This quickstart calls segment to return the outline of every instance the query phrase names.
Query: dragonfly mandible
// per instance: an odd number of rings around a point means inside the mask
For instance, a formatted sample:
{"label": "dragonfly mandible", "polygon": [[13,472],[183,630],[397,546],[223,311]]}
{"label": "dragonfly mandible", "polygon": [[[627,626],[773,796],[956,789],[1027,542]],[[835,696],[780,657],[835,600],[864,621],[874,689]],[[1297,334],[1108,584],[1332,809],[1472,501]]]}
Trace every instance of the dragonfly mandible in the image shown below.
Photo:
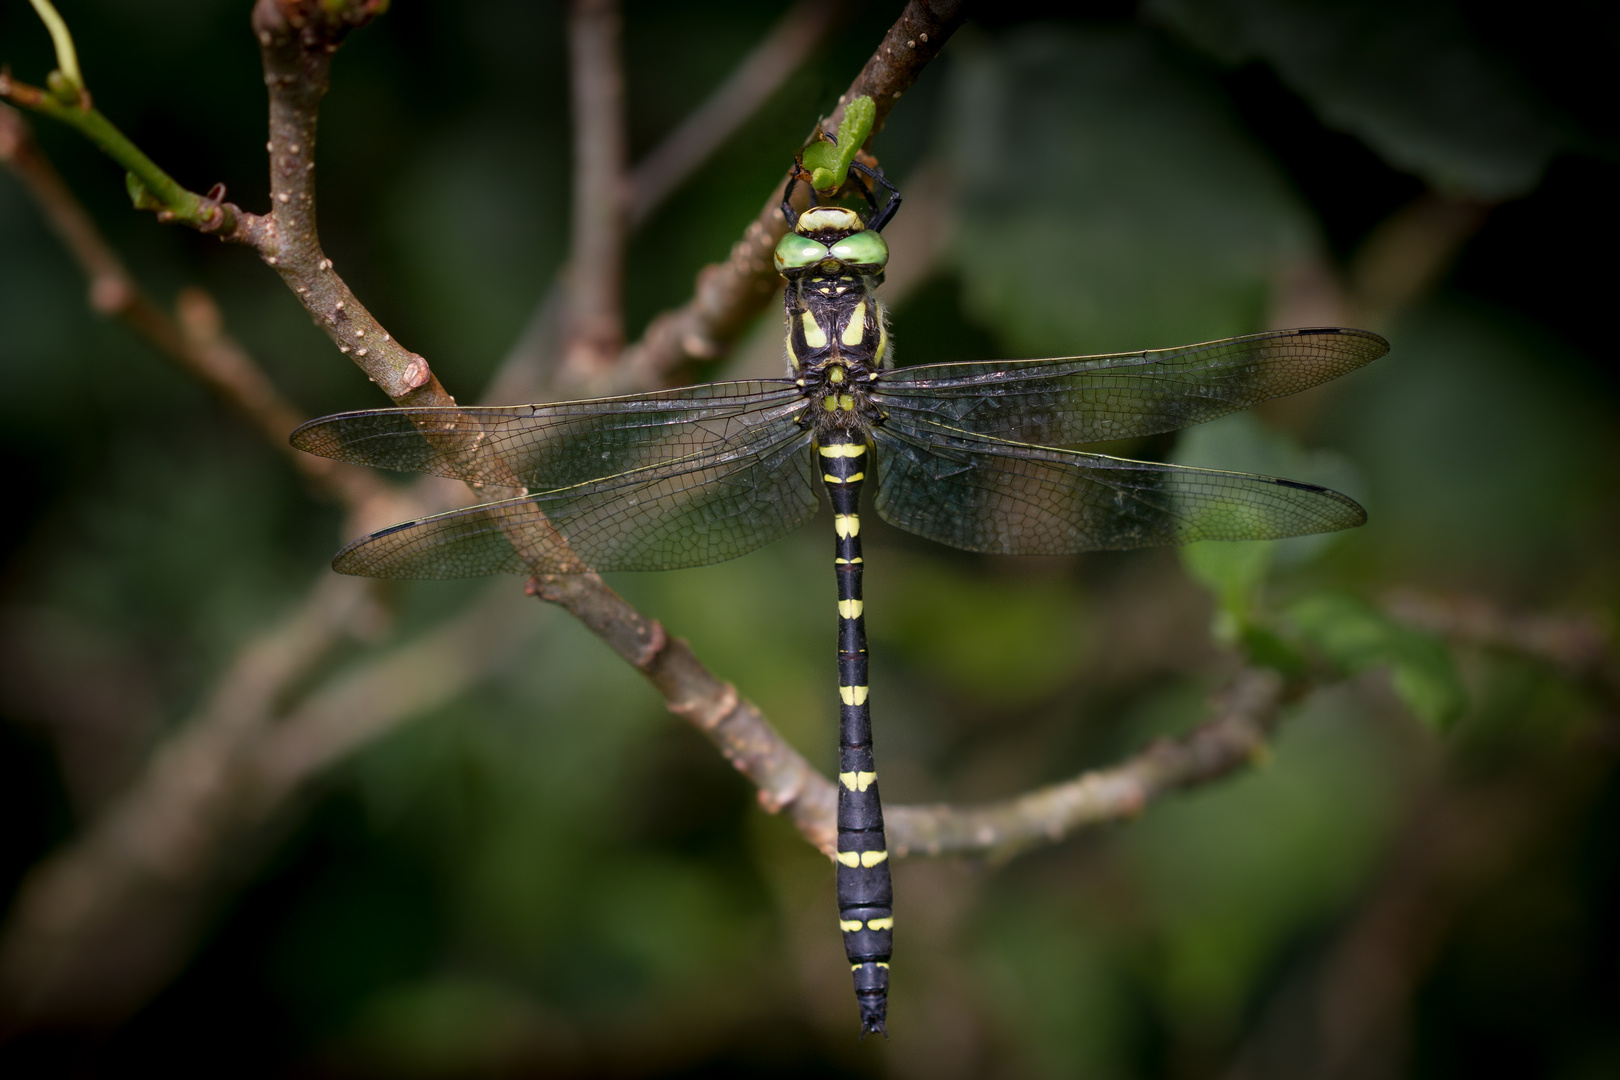
{"label": "dragonfly mandible", "polygon": [[[858,165],[869,216],[832,204],[794,213],[790,179],[782,210],[791,227],[774,252],[784,282],[786,378],[722,382],[617,397],[500,407],[378,409],[345,413],[305,423],[291,438],[300,449],[347,462],[448,476],[476,484],[523,485],[528,493],[394,526],[346,545],[332,563],[338,572],[387,578],[441,579],[491,574],[676,569],[728,560],[769,544],[812,519],[825,490],[834,515],[840,717],[836,867],[839,922],[854,980],[862,1032],[885,1031],[894,906],[872,740],[862,588],[861,493],[874,486],[873,510],[893,525],[952,547],[989,554],[1052,555],[1217,540],[1269,539],[1359,527],[1366,515],[1354,500],[1323,487],[1272,477],[1140,461],[1072,449],[1080,445],[1172,431],[1313,386],[1363,366],[1389,350],[1383,337],[1359,329],[1319,328],[1273,331],[1176,348],[1092,356],[895,366],[886,308],[877,294],[889,253],[880,231],[900,201],[880,171]],[[889,190],[880,209],[871,180]]]}

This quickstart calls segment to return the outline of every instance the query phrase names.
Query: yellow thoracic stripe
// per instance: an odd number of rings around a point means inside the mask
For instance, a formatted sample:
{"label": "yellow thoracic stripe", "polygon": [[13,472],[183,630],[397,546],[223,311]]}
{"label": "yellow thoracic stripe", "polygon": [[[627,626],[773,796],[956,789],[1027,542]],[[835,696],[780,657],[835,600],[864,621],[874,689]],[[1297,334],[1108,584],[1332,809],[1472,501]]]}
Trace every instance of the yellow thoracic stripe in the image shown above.
{"label": "yellow thoracic stripe", "polygon": [[840,686],[839,690],[842,700],[845,705],[855,706],[864,704],[868,698],[869,688],[865,686]]}
{"label": "yellow thoracic stripe", "polygon": [[839,782],[852,791],[866,791],[869,786],[876,781],[878,775],[874,772],[847,772],[839,774]]}
{"label": "yellow thoracic stripe", "polygon": [[866,304],[864,300],[857,304],[851,313],[847,324],[840,337],[841,343],[846,346],[851,347],[858,346],[863,339],[866,308]]}
{"label": "yellow thoracic stripe", "polygon": [[806,344],[813,349],[819,349],[825,347],[828,342],[827,335],[810,311],[802,312],[801,320]]}
{"label": "yellow thoracic stripe", "polygon": [[857,598],[850,600],[840,600],[837,605],[841,618],[852,619],[860,616],[863,609],[863,602]]}
{"label": "yellow thoracic stripe", "polygon": [[853,537],[859,533],[859,519],[857,515],[851,514],[849,515],[835,515],[834,523],[836,536],[843,538]]}
{"label": "yellow thoracic stripe", "polygon": [[839,443],[820,446],[818,449],[820,454],[825,457],[848,457],[853,458],[862,456],[866,450],[865,443]]}

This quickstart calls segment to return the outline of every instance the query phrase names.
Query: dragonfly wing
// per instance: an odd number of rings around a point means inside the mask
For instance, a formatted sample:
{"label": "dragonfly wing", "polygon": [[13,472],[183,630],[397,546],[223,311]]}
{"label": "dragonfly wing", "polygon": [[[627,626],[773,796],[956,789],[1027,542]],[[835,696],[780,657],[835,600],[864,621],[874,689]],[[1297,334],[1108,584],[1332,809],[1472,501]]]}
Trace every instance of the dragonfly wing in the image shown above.
{"label": "dragonfly wing", "polygon": [[498,573],[564,573],[582,570],[661,570],[710,564],[745,554],[786,534],[812,517],[818,506],[807,450],[812,436],[789,417],[770,424],[754,424],[728,445],[576,486],[473,507],[395,526],[349,544],[332,564],[339,572],[385,578],[452,578]]}
{"label": "dragonfly wing", "polygon": [[749,381],[717,383],[614,398],[519,406],[379,409],[339,414],[308,422],[293,433],[292,444],[308,452],[357,464],[442,475],[472,483],[523,486],[537,492],[569,487],[668,461],[722,450],[761,424],[767,426],[806,407],[806,398],[792,384]]}
{"label": "dragonfly wing", "polygon": [[1381,336],[1360,330],[1320,328],[1268,332],[1173,349],[1072,358],[923,365],[880,372],[871,395],[881,408],[902,420],[928,421],[978,434],[1047,446],[1067,446],[1171,431],[1296,392],[1354,370],[1389,351]]}
{"label": "dragonfly wing", "polygon": [[891,524],[955,548],[994,554],[1047,555],[1189,543],[1202,540],[1268,539],[1339,530],[1364,524],[1366,512],[1350,498],[1322,487],[1258,475],[1191,468],[1006,442],[961,432],[907,430],[888,424],[872,429],[877,447],[878,490],[874,509]]}
{"label": "dragonfly wing", "polygon": [[[533,498],[525,497],[480,505],[401,523],[354,541],[344,547],[333,559],[333,569],[344,574],[406,580],[465,578],[500,573],[547,572],[543,564],[531,571],[530,562],[520,555],[509,537],[516,535],[545,536],[548,525]],[[545,546],[555,566],[560,566],[566,554],[555,543]]]}

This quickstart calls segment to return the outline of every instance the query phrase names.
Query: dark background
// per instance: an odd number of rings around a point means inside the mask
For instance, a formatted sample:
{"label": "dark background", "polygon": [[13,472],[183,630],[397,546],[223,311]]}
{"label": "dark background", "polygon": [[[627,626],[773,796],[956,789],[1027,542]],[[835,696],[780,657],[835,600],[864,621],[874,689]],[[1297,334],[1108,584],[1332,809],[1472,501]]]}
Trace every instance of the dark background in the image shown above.
{"label": "dark background", "polygon": [[[210,872],[195,946],[174,980],[118,1024],[62,1023],[0,1044],[7,1075],[123,1075],[139,1069],[250,1075],[1543,1076],[1571,1080],[1620,1075],[1616,732],[1612,705],[1542,664],[1494,652],[1455,652],[1467,706],[1445,727],[1379,666],[1292,704],[1266,765],[1008,863],[904,863],[890,1041],[859,1041],[833,918],[830,868],[628,670],[558,611],[517,607],[511,662],[452,701],[420,710],[337,764]],[[900,362],[1151,348],[1318,320],[1365,324],[1391,338],[1389,357],[1309,398],[1131,451],[1242,469],[1293,455],[1367,505],[1365,530],[1277,555],[1257,611],[1332,592],[1372,602],[1396,586],[1478,597],[1517,611],[1613,614],[1618,594],[1613,312],[1619,21],[1612,6],[1170,1],[1142,5],[987,4],[897,108],[874,147],[902,190],[932,193],[903,208],[890,243],[944,239],[891,300]],[[0,616],[0,896],[114,802],[242,648],[306,592],[342,538],[338,511],[308,495],[280,455],[120,325],[89,313],[82,280],[13,177],[0,182],[0,446],[11,487]],[[358,296],[464,400],[476,400],[565,256],[570,169],[564,15],[556,3],[406,1],[343,46],[321,114],[321,238]],[[1193,725],[1230,662],[1211,632],[1210,572],[1164,551],[1025,561],[970,557],[877,527],[868,552],[874,699],[888,800],[976,802],[1061,779]],[[265,207],[264,96],[245,1],[63,2],[97,106],[183,184]],[[733,564],[613,582],[747,696],[819,767],[833,762],[829,539],[824,522]],[[201,284],[273,379],[310,415],[385,404],[254,256],[130,211],[117,169],[73,133],[35,117],[37,137],[146,289],[161,300]],[[724,257],[818,114],[829,112],[899,8],[856,4],[836,34],[632,243],[626,301],[631,333],[687,296],[698,267]],[[779,4],[627,3],[624,38],[632,151],[649,149],[735,65],[778,16]],[[487,588],[473,581],[397,589],[388,625],[333,658],[324,680],[419,637]],[[3,0],[0,59],[35,84],[53,65],[48,38],[26,2]],[[770,312],[737,363],[776,363]],[[1401,273],[1433,256],[1432,283],[1401,289]]]}

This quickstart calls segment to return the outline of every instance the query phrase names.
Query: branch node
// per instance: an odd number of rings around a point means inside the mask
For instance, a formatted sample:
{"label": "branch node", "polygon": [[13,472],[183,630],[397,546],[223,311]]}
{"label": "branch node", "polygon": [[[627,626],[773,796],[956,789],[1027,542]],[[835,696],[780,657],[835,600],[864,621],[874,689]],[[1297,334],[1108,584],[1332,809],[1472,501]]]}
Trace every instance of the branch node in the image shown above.
{"label": "branch node", "polygon": [[[411,390],[415,390],[426,384],[431,377],[430,367],[425,359],[419,355],[413,355],[402,374],[405,385]],[[365,355],[367,350],[361,348],[357,355]],[[342,351],[347,352],[349,347],[343,346]]]}
{"label": "branch node", "polygon": [[[733,684],[726,682],[720,685],[718,698],[671,699],[666,702],[669,711],[690,723],[699,730],[708,733],[717,729],[738,710],[741,702],[740,696]],[[738,759],[732,758],[734,765],[738,763]]]}
{"label": "branch node", "polygon": [[[757,792],[757,801],[762,810],[774,816],[784,808],[796,802],[805,789],[805,776],[797,775],[793,783],[779,791],[766,787],[760,787]],[[740,771],[744,771],[744,763],[737,761],[732,762]],[[829,849],[828,854],[833,854]]]}
{"label": "branch node", "polygon": [[668,634],[659,620],[648,620],[646,631],[646,639],[637,655],[632,659],[632,663],[642,672],[649,672],[661,657],[669,642]]}

